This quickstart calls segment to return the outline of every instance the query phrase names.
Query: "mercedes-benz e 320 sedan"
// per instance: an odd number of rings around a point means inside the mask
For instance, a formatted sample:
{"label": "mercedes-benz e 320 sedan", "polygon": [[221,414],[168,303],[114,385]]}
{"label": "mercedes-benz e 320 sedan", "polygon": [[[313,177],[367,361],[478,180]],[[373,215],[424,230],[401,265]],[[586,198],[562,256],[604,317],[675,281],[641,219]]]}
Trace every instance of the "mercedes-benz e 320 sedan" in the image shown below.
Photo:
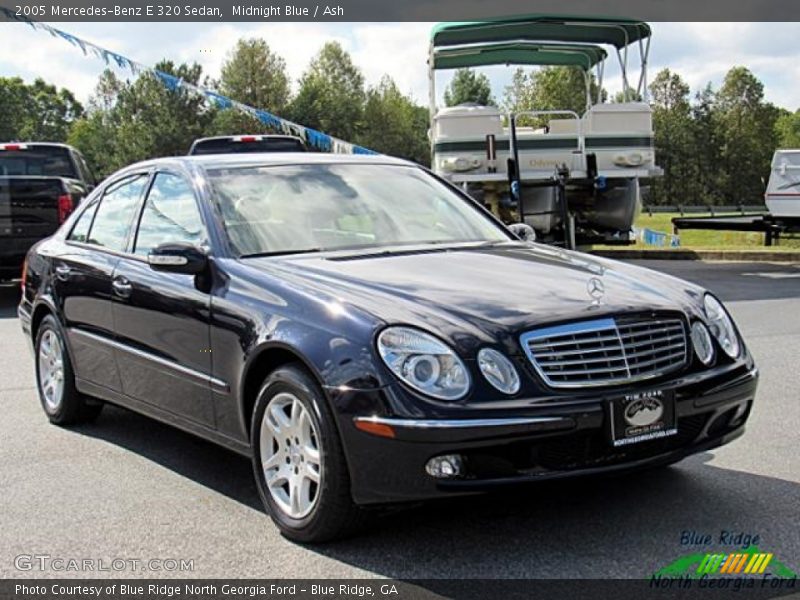
{"label": "mercedes-benz e 320 sedan", "polygon": [[419,166],[391,158],[292,153],[162,158],[124,168],[98,187],[55,235],[37,244],[28,255],[19,316],[33,342],[39,397],[50,421],[62,425],[95,419],[105,402],[123,406],[198,435],[250,457],[265,509],[286,536],[301,541],[324,541],[351,531],[369,506],[461,494],[505,484],[666,464],[730,441],[742,433],[756,392],[757,371],[737,328],[718,299],[696,285],[641,268],[521,240],[467,196]]}

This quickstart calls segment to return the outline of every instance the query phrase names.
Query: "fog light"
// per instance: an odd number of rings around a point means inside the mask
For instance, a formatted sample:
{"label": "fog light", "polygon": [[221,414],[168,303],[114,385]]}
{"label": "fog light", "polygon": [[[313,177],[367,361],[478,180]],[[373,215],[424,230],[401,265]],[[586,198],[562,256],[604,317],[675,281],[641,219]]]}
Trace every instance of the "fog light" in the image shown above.
{"label": "fog light", "polygon": [[747,401],[739,405],[736,410],[731,419],[731,425],[738,424],[739,420],[743,417],[746,412],[748,405]]}
{"label": "fog light", "polygon": [[433,477],[439,479],[453,478],[461,476],[464,471],[463,459],[460,455],[454,454],[452,455],[444,455],[432,458],[427,463],[425,468],[427,473]]}

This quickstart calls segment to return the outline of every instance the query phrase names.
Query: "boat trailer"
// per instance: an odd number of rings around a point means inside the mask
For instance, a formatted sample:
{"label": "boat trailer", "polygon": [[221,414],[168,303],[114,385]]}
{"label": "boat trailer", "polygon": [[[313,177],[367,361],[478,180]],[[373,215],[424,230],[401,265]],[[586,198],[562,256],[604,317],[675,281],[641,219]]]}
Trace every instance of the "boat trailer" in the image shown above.
{"label": "boat trailer", "polygon": [[673,231],[677,236],[681,230],[705,230],[751,232],[764,233],[764,246],[778,245],[781,238],[793,237],[800,234],[800,219],[794,219],[778,218],[770,214],[759,213],[747,215],[699,217],[677,217],[672,219]]}

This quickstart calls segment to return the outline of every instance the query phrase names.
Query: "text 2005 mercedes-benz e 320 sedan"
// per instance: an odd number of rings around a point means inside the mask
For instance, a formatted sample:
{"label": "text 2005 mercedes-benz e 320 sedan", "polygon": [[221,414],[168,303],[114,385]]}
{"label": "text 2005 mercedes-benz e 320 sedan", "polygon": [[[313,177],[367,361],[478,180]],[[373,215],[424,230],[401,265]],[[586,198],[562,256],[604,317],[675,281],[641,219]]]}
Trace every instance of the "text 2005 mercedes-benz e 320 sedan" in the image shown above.
{"label": "text 2005 mercedes-benz e 320 sedan", "polygon": [[728,442],[741,434],[756,392],[757,370],[730,316],[715,297],[697,286],[641,268],[522,241],[468,197],[416,165],[389,158],[296,154],[215,155],[162,159],[133,165],[106,179],[54,236],[36,245],[28,255],[19,315],[34,344],[38,391],[49,420],[64,425],[96,418],[104,402],[120,405],[171,424],[249,456],[264,506],[284,534],[299,541],[323,541],[351,531],[367,506],[468,493],[498,485],[664,464]]}

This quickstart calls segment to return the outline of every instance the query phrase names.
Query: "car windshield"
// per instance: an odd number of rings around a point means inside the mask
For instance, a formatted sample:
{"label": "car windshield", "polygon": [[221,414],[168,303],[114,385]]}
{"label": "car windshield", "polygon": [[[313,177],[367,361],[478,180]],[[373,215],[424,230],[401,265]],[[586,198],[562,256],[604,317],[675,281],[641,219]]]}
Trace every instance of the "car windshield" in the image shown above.
{"label": "car windshield", "polygon": [[422,244],[449,244],[467,242],[502,242],[510,239],[506,232],[474,206],[433,177],[416,167],[372,164],[307,164],[290,166],[263,166],[207,169],[216,202],[233,249],[239,256],[293,253]]}
{"label": "car windshield", "polygon": [[16,150],[6,150],[0,151],[0,176],[39,176],[77,178],[74,165],[66,148],[59,146],[30,146]]}

